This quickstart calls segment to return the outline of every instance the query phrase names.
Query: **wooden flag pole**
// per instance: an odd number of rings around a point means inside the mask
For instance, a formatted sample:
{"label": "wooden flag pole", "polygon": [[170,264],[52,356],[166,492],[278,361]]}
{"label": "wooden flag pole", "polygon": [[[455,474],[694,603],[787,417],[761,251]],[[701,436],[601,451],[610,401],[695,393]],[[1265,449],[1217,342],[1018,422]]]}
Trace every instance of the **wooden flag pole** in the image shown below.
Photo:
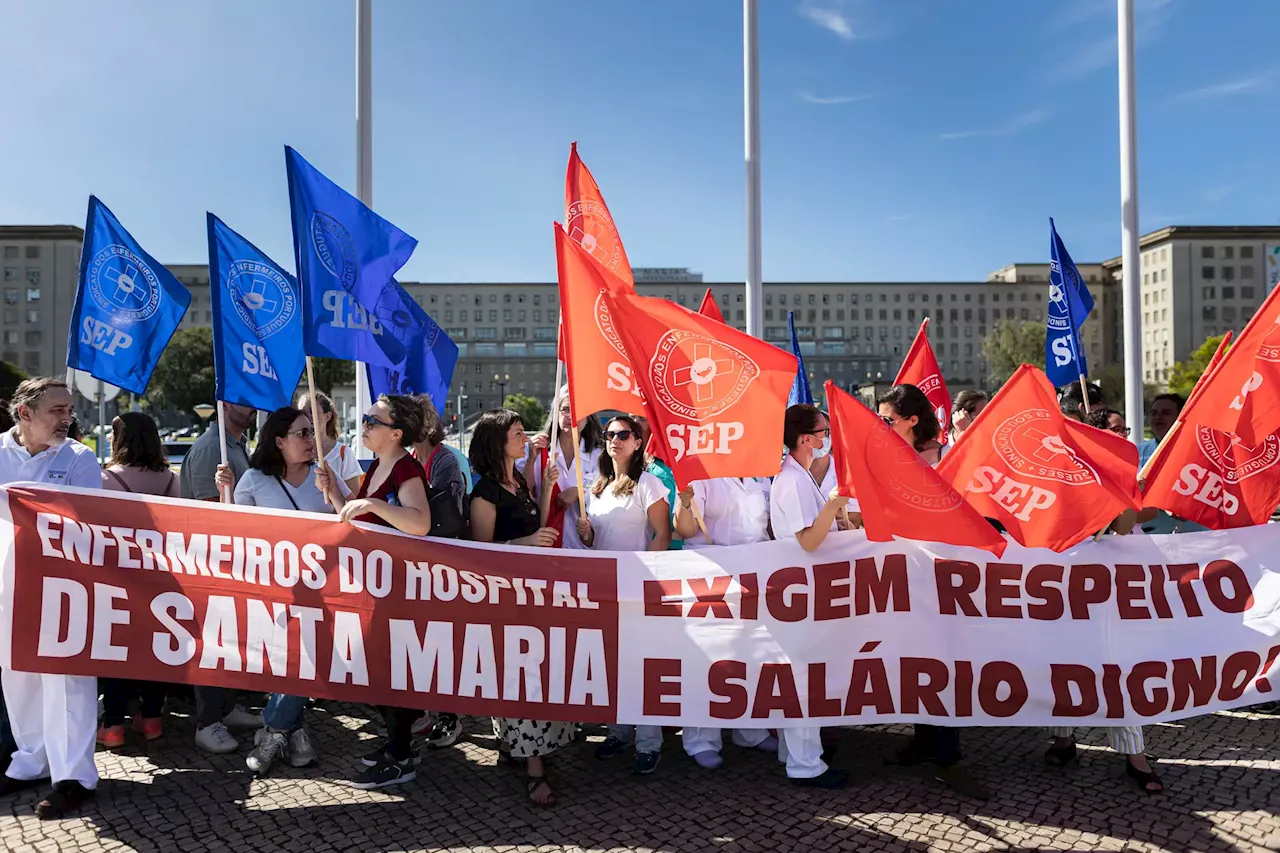
{"label": "wooden flag pole", "polygon": [[578,500],[581,518],[586,518],[585,499],[585,495],[581,462],[580,455],[580,432],[576,421],[572,428],[572,433],[574,444],[574,463],[578,492]]}
{"label": "wooden flag pole", "polygon": [[[306,368],[308,392],[308,397],[310,404],[317,455],[317,466],[324,465],[324,455],[321,435],[320,420],[320,410],[314,380],[313,360],[312,356],[306,356]],[[329,495],[325,494],[325,500],[329,503]],[[331,476],[337,476],[336,472],[331,472]]]}
{"label": "wooden flag pole", "polygon": [[706,540],[708,545],[714,545],[707,528],[703,517],[697,505],[696,500],[691,499],[690,508],[700,531]]}
{"label": "wooden flag pole", "polygon": [[1083,373],[1079,375],[1079,382],[1082,392],[1082,402],[1084,411],[1082,420],[1086,420],[1090,411],[1088,389],[1086,378]]}
{"label": "wooden flag pole", "polygon": [[[222,401],[216,401],[216,409],[220,442],[220,457],[222,466],[228,466],[227,438],[225,424],[225,409]],[[221,489],[219,495],[221,503],[233,503],[233,497],[231,489]]]}

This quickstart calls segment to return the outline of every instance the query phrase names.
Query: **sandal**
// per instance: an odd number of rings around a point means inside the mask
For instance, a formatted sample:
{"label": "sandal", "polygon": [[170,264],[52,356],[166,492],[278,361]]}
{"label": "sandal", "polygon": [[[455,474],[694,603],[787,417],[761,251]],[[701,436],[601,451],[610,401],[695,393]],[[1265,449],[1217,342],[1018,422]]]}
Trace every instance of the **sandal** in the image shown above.
{"label": "sandal", "polygon": [[1073,739],[1068,746],[1052,746],[1045,752],[1044,757],[1045,763],[1052,767],[1064,767],[1078,759],[1076,743]]}
{"label": "sandal", "polygon": [[[549,808],[556,805],[556,796],[545,775],[541,776],[528,776],[526,780],[526,794],[530,802],[534,805],[541,808]],[[545,801],[540,801],[534,798],[534,794],[541,788],[546,788],[548,795]]]}
{"label": "sandal", "polygon": [[1162,781],[1154,771],[1147,772],[1139,770],[1130,761],[1126,759],[1126,773],[1144,793],[1150,796],[1164,793],[1164,786]]}

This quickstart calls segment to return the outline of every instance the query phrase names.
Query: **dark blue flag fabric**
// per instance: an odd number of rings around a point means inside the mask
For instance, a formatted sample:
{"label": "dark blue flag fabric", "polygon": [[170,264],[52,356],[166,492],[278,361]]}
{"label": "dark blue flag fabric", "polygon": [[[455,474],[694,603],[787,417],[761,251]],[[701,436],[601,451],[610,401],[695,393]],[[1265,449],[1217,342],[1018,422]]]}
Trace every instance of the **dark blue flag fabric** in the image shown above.
{"label": "dark blue flag fabric", "polygon": [[67,366],[86,373],[136,394],[143,394],[161,354],[180,323],[191,300],[190,291],[162,265],[145,252],[101,201],[90,196],[79,270],[79,282],[68,338]]}
{"label": "dark blue flag fabric", "polygon": [[1046,336],[1046,374],[1055,387],[1061,387],[1077,382],[1080,377],[1088,374],[1086,359],[1080,335],[1080,329],[1094,306],[1094,301],[1083,279],[1058,234],[1051,217],[1050,286]]}
{"label": "dark blue flag fabric", "polygon": [[379,317],[398,309],[397,287],[391,279],[413,253],[418,241],[378,215],[315,169],[293,149],[285,146],[296,264],[302,297],[304,351],[308,356],[329,357],[395,367],[407,357],[403,344],[387,332]]}
{"label": "dark blue flag fabric", "polygon": [[788,407],[798,404],[813,404],[814,402],[803,358],[795,329],[794,318],[794,312],[788,312],[788,323],[792,350],[798,362],[798,370],[787,403]]}
{"label": "dark blue flag fabric", "polygon": [[207,219],[215,367],[215,395],[218,400],[269,411],[289,405],[305,365],[302,343],[302,305],[298,282],[251,243],[208,212]]}
{"label": "dark blue flag fabric", "polygon": [[443,412],[460,349],[420,305],[393,281],[399,296],[399,305],[393,308],[389,299],[385,300],[379,320],[385,330],[402,344],[405,355],[404,360],[394,367],[369,364],[367,370],[371,397],[375,399],[382,394],[427,394],[439,412]]}

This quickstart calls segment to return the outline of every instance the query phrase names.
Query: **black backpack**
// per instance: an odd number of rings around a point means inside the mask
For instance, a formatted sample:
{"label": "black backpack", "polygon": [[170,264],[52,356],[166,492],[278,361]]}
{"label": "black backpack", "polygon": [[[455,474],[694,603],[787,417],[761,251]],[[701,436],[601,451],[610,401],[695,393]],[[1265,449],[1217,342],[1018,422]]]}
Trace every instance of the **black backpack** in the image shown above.
{"label": "black backpack", "polygon": [[448,483],[438,486],[432,486],[432,469],[439,453],[452,454],[442,445],[438,445],[424,465],[427,476],[427,486],[426,490],[432,522],[429,536],[443,538],[464,539],[469,537],[469,520],[467,516],[467,507],[465,483],[461,479],[461,468],[456,469],[462,489],[461,511],[452,489],[453,483]]}

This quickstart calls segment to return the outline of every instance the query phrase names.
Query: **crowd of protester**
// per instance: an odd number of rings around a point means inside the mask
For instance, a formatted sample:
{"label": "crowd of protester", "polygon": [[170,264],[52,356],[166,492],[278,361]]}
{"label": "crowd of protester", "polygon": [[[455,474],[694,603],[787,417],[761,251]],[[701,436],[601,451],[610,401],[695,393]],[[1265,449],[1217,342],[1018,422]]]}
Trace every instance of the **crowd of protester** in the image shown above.
{"label": "crowd of protester", "polygon": [[[353,449],[339,441],[333,401],[320,394],[267,414],[251,454],[246,435],[257,413],[242,406],[220,404],[225,449],[215,427],[198,437],[175,476],[169,468],[154,421],[146,413],[122,413],[111,424],[111,457],[104,467],[76,440],[71,391],[57,378],[23,381],[8,406],[14,426],[0,436],[0,483],[32,481],[201,501],[225,500],[279,512],[335,513],[338,519],[392,527],[406,533],[531,547],[638,551],[748,544],[794,537],[807,552],[818,548],[832,532],[861,526],[858,502],[837,495],[828,417],[815,405],[793,405],[785,412],[783,466],[773,479],[729,478],[699,481],[678,492],[669,468],[646,454],[649,425],[636,415],[589,416],[574,426],[565,388],[556,396],[546,425],[525,424],[516,412],[502,408],[479,416],[466,457],[444,444],[445,425],[427,397],[382,396],[361,417],[361,441],[375,459],[364,473]],[[97,783],[94,745],[113,750],[126,743],[126,717],[135,736],[150,742],[164,736],[165,684],[5,671],[0,719],[0,796],[51,780],[53,789],[36,807],[40,818],[60,818],[90,797]],[[262,776],[281,760],[297,768],[315,764],[316,752],[305,725],[309,697],[271,694],[259,714],[249,710],[255,699],[220,687],[195,686],[195,746],[214,754],[238,753],[243,747],[233,732],[253,732],[247,769]],[[412,783],[422,758],[416,736],[430,749],[448,748],[463,734],[458,715],[419,708],[379,707],[387,737],[370,753],[354,759],[350,785],[365,789]],[[980,390],[956,394],[947,437],[928,398],[915,386],[899,384],[876,400],[879,417],[931,465],[937,464],[989,402]],[[557,801],[548,761],[578,738],[575,721],[494,719],[493,730],[506,761],[524,767],[529,801],[545,807]],[[801,786],[832,788],[846,784],[848,774],[828,764],[833,750],[819,727],[733,730],[734,745],[775,754],[790,781]],[[988,790],[961,764],[961,728],[919,724],[894,763],[933,765],[939,779],[966,796],[985,799]],[[651,775],[660,765],[664,735],[660,726],[611,725],[593,754],[602,762],[628,756],[633,774]],[[1144,793],[1159,793],[1164,787],[1146,755],[1141,727],[1108,728],[1110,747],[1125,757],[1127,773]],[[1123,415],[1104,406],[1097,386],[1072,387],[1061,397],[1067,416],[1128,437]],[[684,727],[682,748],[697,766],[711,772],[723,764],[721,729]],[[1145,461],[1172,426],[1184,401],[1166,393],[1151,408],[1152,437],[1138,445]],[[1053,768],[1076,759],[1075,729],[1055,728],[1043,760]],[[1171,532],[1192,526],[1154,514],[1136,519],[1133,532]]]}

